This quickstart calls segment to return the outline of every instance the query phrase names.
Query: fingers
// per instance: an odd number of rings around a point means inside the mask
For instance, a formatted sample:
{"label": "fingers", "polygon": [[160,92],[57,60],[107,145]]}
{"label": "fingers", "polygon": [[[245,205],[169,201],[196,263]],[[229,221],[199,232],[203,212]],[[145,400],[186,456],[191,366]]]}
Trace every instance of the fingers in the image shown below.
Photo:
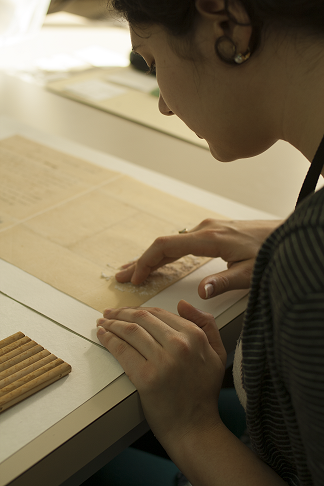
{"label": "fingers", "polygon": [[221,339],[220,334],[213,315],[210,314],[197,309],[187,302],[182,299],[178,304],[178,309],[179,315],[185,319],[189,320],[194,323],[204,331],[208,339],[209,343],[216,352],[220,357],[224,366],[226,365],[227,354]]}
{"label": "fingers", "polygon": [[191,249],[192,244],[188,238],[188,234],[168,236],[157,238],[154,242],[132,266],[123,266],[121,271],[116,274],[116,279],[120,282],[124,283],[129,281],[135,285],[138,285],[144,282],[150,274],[152,272],[165,264],[170,263],[187,254],[192,253]]}
{"label": "fingers", "polygon": [[208,299],[216,296],[231,290],[244,289],[249,289],[255,260],[254,258],[252,259],[234,263],[226,270],[217,274],[206,277],[200,283],[198,287],[198,294],[203,299]]}
{"label": "fingers", "polygon": [[123,283],[129,281],[135,285],[138,285],[145,281],[152,271],[167,263],[174,261],[177,257],[170,256],[167,254],[170,249],[170,245],[166,244],[169,238],[167,237],[156,238],[154,242],[133,265],[126,268],[125,267],[119,272],[115,276],[118,281]]}
{"label": "fingers", "polygon": [[[146,359],[150,359],[152,356],[152,349],[156,349],[158,346],[158,342],[141,326],[134,322],[125,322],[124,320],[112,319],[98,319],[97,324],[100,326],[98,330],[98,337],[103,344],[110,346],[107,348],[111,353],[120,357],[125,353],[130,354],[132,350],[136,349],[137,352]],[[100,339],[101,335],[105,341],[105,344]],[[103,328],[106,332],[105,334],[100,328]]]}
{"label": "fingers", "polygon": [[154,341],[161,346],[165,345],[169,337],[170,333],[180,331],[184,328],[182,321],[178,316],[158,308],[123,308],[119,309],[106,309],[104,312],[104,319],[99,319],[98,323],[109,331],[114,333],[137,348],[142,355],[149,359],[149,356],[144,344],[144,340],[148,347],[153,345]]}
{"label": "fingers", "polygon": [[141,326],[155,338],[158,342],[162,341],[161,337],[169,327],[176,331],[181,332],[185,326],[182,319],[178,316],[163,309],[150,307],[125,307],[118,309],[106,309],[103,313],[104,318],[109,319],[118,319],[127,322],[135,322]]}
{"label": "fingers", "polygon": [[[145,359],[149,360],[158,357],[156,355],[163,349],[176,350],[178,340],[182,340],[186,335],[186,339],[194,339],[197,332],[197,325],[176,315],[162,309],[156,308],[122,308],[120,309],[108,309],[104,311],[104,318],[98,319],[97,325],[103,327],[108,333],[107,337],[102,330],[103,338],[98,333],[98,338],[103,345],[123,364],[119,358],[125,351],[125,345],[112,337],[115,336],[124,341],[130,346],[138,351]],[[131,351],[126,349],[128,355]]]}
{"label": "fingers", "polygon": [[132,263],[134,264],[127,264],[123,266],[121,271],[116,274],[115,277],[118,282],[123,283],[130,282],[132,278],[136,265],[136,263]]}
{"label": "fingers", "polygon": [[[215,258],[219,257],[228,262],[239,262],[255,258],[263,241],[279,222],[259,221],[252,222],[240,221],[229,221],[206,219],[186,233],[164,237],[157,238],[154,242],[135,263],[123,266],[121,271],[116,274],[116,279],[121,282],[131,281],[135,286],[145,281],[152,271],[185,255],[189,254]],[[211,284],[207,289],[201,287],[198,294],[203,298],[210,297],[235,288],[248,288],[248,283],[242,283],[242,276],[237,275],[237,281],[234,272],[220,274],[214,282],[205,282]]]}
{"label": "fingers", "polygon": [[107,329],[107,325],[101,321],[104,326],[100,325],[98,320],[97,336],[102,345],[118,360],[125,372],[133,382],[136,387],[136,384],[132,378],[132,370],[140,370],[144,366],[146,362],[146,358],[133,347],[128,343],[117,335]]}
{"label": "fingers", "polygon": [[144,377],[150,377],[149,370],[158,372],[162,365],[165,366],[170,357],[175,356],[179,359],[181,353],[187,356],[187,352],[190,348],[190,343],[195,346],[197,335],[198,330],[195,324],[164,310],[155,308],[124,308],[120,309],[107,309],[104,313],[104,318],[98,319],[97,324],[98,328],[97,335],[99,340],[119,362],[128,376],[137,388],[141,388],[145,381]]}
{"label": "fingers", "polygon": [[204,220],[200,222],[200,223],[190,230],[187,232],[196,232],[201,230],[207,228],[213,227],[214,229],[217,228],[218,225],[223,223],[224,225],[224,220],[218,220],[210,218],[208,218]]}
{"label": "fingers", "polygon": [[116,274],[116,279],[120,282],[125,282],[129,281],[134,284],[138,285],[145,281],[151,272],[164,265],[172,262],[186,255],[191,254],[196,256],[219,257],[222,249],[217,246],[214,233],[202,231],[198,231],[198,228],[202,227],[203,223],[188,233],[156,238],[154,242],[142,255],[135,264],[124,269]]}
{"label": "fingers", "polygon": [[160,263],[154,266],[147,265],[142,263],[141,258],[134,264],[125,269],[122,270],[115,275],[116,280],[122,283],[129,282],[135,285],[138,285],[144,282],[151,273],[162,266],[168,263],[175,261],[175,259],[167,258],[163,258]]}
{"label": "fingers", "polygon": [[136,259],[133,260],[127,263],[122,265],[120,268],[122,269],[126,269],[130,267],[131,266],[132,266],[136,263]]}
{"label": "fingers", "polygon": [[181,234],[165,237],[159,237],[154,242],[144,253],[138,260],[131,281],[132,283],[137,284],[141,283],[148,277],[151,272],[164,265],[172,262],[190,253],[195,254],[193,248],[193,240],[191,234]]}
{"label": "fingers", "polygon": [[[134,348],[146,359],[154,358],[162,347],[172,347],[172,342],[169,337],[173,334],[176,335],[183,334],[197,330],[197,326],[203,330],[207,337],[210,344],[222,360],[226,360],[226,353],[220,337],[219,331],[212,315],[199,310],[183,300],[178,303],[178,310],[180,317],[158,308],[134,308],[108,309],[104,311],[105,318],[98,320],[98,325],[102,326],[108,333],[98,334],[98,338],[117,359],[122,363],[123,353],[131,357]],[[193,333],[196,339],[197,333]],[[128,350],[127,346],[133,348]]]}

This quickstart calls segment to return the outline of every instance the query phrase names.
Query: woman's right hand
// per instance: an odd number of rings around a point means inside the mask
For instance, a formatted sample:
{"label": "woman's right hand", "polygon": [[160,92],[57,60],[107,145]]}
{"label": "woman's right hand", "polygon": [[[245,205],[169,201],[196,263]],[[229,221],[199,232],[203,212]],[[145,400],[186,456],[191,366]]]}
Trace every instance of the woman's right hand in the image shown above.
{"label": "woman's right hand", "polygon": [[201,298],[207,299],[231,290],[249,288],[252,273],[256,256],[263,242],[276,227],[280,225],[282,221],[234,221],[207,219],[186,233],[176,235],[159,237],[153,243],[136,262],[123,265],[122,270],[116,274],[116,279],[120,282],[131,282],[137,286],[145,281],[151,272],[188,254],[215,258],[219,257],[227,262],[227,270],[205,277],[198,286],[198,292]]}

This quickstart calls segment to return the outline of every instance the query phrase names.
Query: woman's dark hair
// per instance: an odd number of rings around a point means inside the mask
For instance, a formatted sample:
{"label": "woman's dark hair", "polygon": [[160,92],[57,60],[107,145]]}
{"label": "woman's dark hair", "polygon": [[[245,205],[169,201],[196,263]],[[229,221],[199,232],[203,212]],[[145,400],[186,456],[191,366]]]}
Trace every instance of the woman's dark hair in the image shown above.
{"label": "woman's dark hair", "polygon": [[[231,5],[240,2],[249,16],[253,31],[251,51],[256,50],[260,43],[263,28],[269,26],[286,29],[293,28],[317,35],[324,35],[324,0],[225,0],[225,8],[231,17],[235,21],[231,12]],[[133,27],[146,25],[159,24],[174,36],[186,36],[193,31],[197,14],[195,6],[195,0],[112,0],[113,8],[124,16]]]}
{"label": "woman's dark hair", "polygon": [[162,25],[165,28],[172,34],[176,36],[185,35],[191,31],[196,15],[195,0],[160,0],[156,1],[148,0],[112,0],[112,4],[115,10],[121,13],[132,26],[136,26],[156,24]]}

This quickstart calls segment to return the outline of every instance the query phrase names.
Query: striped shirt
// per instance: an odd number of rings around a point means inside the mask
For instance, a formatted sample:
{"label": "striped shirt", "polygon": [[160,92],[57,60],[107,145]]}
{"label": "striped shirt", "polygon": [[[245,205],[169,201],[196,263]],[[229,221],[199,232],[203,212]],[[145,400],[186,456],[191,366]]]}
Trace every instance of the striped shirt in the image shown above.
{"label": "striped shirt", "polygon": [[249,300],[242,333],[242,354],[243,387],[246,393],[246,411],[248,427],[252,445],[255,452],[279,474],[289,485],[312,486],[324,485],[324,188],[304,200],[282,226],[269,236],[261,248],[256,261]]}

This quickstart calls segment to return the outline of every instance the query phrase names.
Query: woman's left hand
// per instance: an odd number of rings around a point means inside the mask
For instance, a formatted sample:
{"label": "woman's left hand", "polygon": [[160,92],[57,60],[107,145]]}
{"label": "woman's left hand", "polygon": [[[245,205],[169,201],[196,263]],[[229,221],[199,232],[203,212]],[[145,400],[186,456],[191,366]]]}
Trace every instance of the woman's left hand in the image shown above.
{"label": "woman's left hand", "polygon": [[226,359],[226,352],[213,316],[196,309],[183,300],[178,303],[179,316],[158,308],[126,308],[105,310],[103,319],[98,319],[98,337],[100,341],[119,362],[139,392],[145,416],[154,433],[163,446],[168,450],[168,445],[198,427],[214,427],[219,423],[218,406],[218,398],[224,375]]}

